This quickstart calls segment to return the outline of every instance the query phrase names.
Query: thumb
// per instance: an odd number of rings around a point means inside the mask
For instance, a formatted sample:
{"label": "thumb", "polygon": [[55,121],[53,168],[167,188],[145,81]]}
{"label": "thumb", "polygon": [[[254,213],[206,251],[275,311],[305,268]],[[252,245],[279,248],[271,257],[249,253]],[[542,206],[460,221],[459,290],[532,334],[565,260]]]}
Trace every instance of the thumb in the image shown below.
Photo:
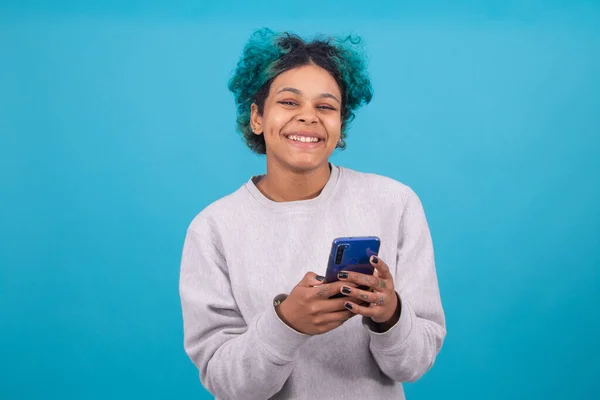
{"label": "thumb", "polygon": [[315,274],[317,273],[311,272],[307,272],[304,277],[299,284],[301,286],[309,287],[318,286],[324,284],[325,277]]}

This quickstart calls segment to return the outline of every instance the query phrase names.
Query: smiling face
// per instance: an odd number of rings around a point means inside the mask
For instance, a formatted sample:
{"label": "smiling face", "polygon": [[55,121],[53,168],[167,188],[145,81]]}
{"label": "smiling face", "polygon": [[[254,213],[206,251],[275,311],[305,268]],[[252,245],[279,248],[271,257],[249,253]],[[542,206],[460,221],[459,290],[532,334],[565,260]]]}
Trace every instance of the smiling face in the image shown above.
{"label": "smiling face", "polygon": [[306,172],[326,165],[340,138],[341,132],[341,103],[342,97],[340,89],[334,78],[324,69],[314,65],[308,65],[282,72],[273,80],[261,114],[256,104],[252,105],[251,125],[254,133],[264,135],[266,146],[267,163],[273,165],[297,172]]}

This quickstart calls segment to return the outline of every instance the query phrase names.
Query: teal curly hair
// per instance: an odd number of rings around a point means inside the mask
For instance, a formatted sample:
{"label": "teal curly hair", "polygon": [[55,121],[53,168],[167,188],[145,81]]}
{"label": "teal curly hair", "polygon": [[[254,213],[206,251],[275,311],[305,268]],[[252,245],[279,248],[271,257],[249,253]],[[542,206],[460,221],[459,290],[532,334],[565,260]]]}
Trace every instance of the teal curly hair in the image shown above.
{"label": "teal curly hair", "polygon": [[237,111],[237,128],[243,136],[249,148],[259,154],[266,154],[266,147],[263,135],[255,135],[250,126],[251,106],[254,102],[258,108],[258,112],[262,114],[272,81],[281,73],[291,69],[310,64],[316,65],[328,71],[336,81],[342,93],[341,117],[342,121],[341,138],[338,148],[344,149],[347,129],[349,124],[354,118],[356,109],[371,102],[373,92],[367,71],[365,58],[359,46],[361,39],[350,35],[342,38],[316,38],[308,43],[296,35],[288,33],[276,33],[268,29],[264,28],[254,32],[245,46],[234,73],[227,87],[234,95]]}

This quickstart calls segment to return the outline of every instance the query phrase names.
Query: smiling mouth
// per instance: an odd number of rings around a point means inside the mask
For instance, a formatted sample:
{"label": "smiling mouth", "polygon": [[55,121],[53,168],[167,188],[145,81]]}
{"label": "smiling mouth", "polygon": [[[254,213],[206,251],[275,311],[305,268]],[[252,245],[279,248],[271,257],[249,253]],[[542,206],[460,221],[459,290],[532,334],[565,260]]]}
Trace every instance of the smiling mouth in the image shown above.
{"label": "smiling mouth", "polygon": [[317,137],[313,137],[294,135],[289,135],[285,137],[293,142],[304,143],[317,143],[321,141],[323,140]]}

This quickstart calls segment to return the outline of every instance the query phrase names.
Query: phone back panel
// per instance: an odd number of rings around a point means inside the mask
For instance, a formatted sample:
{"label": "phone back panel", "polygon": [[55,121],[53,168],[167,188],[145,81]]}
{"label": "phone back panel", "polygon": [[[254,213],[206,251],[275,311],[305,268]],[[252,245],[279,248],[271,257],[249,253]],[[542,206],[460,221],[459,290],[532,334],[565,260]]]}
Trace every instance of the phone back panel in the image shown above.
{"label": "phone back panel", "polygon": [[[326,284],[338,280],[337,274],[341,271],[353,271],[370,275],[374,273],[374,268],[370,262],[370,257],[378,254],[380,246],[380,238],[373,236],[367,237],[350,237],[338,238],[333,241],[329,257],[325,280]],[[344,246],[344,250],[339,263],[336,263],[337,250],[339,246]]]}

